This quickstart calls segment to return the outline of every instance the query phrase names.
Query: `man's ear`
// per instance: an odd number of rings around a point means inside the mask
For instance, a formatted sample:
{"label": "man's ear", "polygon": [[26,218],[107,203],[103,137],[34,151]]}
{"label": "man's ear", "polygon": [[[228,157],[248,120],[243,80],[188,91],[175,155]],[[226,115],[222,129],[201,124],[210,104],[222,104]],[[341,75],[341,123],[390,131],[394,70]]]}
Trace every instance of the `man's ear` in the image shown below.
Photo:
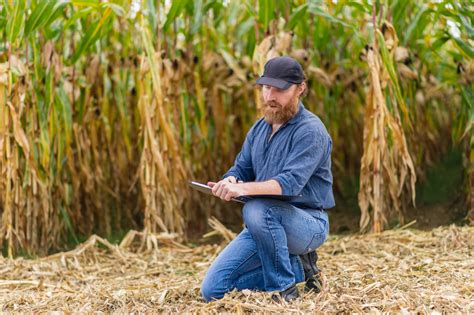
{"label": "man's ear", "polygon": [[302,82],[302,83],[298,85],[299,95],[300,98],[304,93],[306,89],[306,82]]}

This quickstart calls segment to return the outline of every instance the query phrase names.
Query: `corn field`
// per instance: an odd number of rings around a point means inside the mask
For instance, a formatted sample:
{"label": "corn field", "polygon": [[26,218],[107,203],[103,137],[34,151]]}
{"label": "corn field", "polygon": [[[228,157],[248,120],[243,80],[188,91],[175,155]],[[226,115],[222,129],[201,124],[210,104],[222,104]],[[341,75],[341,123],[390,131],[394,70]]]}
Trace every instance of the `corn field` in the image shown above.
{"label": "corn field", "polygon": [[416,182],[425,177],[427,169],[455,146],[463,151],[463,178],[462,195],[467,219],[474,223],[474,163],[473,108],[474,50],[473,5],[466,1],[365,0],[361,1],[175,0],[1,0],[0,9],[0,245],[4,255],[46,254],[96,233],[105,236],[116,235],[132,229],[141,231],[144,247],[154,248],[160,233],[185,241],[194,231],[203,231],[210,216],[231,217],[229,206],[188,190],[187,179],[205,181],[219,178],[231,165],[249,128],[258,117],[262,99],[254,83],[269,58],[280,55],[291,55],[303,65],[308,79],[309,93],[303,101],[306,107],[321,117],[333,139],[334,190],[339,199],[344,199],[346,185],[358,187],[361,231],[379,232],[388,228],[390,219],[395,217],[403,224],[408,211],[415,205]]}

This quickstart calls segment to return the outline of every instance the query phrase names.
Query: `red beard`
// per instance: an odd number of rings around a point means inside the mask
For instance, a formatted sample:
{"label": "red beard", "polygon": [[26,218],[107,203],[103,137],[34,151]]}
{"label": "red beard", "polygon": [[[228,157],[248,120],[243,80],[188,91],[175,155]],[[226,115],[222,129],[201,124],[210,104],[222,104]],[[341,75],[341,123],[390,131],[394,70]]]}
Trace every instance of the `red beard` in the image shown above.
{"label": "red beard", "polygon": [[282,124],[289,120],[297,113],[299,97],[297,95],[291,99],[289,103],[284,106],[274,101],[264,102],[262,110],[264,117],[265,121],[270,124]]}

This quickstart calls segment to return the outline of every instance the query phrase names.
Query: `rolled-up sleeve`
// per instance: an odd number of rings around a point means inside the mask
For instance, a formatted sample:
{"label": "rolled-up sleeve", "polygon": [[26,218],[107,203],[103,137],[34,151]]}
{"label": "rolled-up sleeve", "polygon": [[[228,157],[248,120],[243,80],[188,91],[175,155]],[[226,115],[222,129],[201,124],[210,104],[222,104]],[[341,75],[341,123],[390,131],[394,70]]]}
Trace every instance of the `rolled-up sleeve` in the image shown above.
{"label": "rolled-up sleeve", "polygon": [[254,181],[255,177],[252,164],[251,148],[252,140],[252,128],[248,133],[244,141],[244,143],[240,152],[236,157],[234,164],[222,177],[222,179],[230,176],[234,176],[239,180],[241,180],[245,182]]}
{"label": "rolled-up sleeve", "polygon": [[294,144],[285,163],[281,172],[272,178],[278,182],[282,189],[282,194],[295,196],[299,195],[303,188],[308,182],[310,178],[323,161],[329,158],[332,145],[330,137],[322,132],[317,131],[305,132],[300,136],[295,138]]}

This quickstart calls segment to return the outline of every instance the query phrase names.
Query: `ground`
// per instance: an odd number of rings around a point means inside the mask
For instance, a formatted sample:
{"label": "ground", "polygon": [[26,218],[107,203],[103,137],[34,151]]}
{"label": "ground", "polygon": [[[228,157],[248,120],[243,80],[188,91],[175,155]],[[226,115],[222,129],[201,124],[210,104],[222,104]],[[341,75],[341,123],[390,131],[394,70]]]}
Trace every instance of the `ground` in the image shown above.
{"label": "ground", "polygon": [[159,251],[141,252],[122,246],[99,246],[96,237],[73,251],[36,259],[18,258],[14,259],[0,258],[0,311],[34,312],[58,310],[72,312],[110,311],[127,312],[137,311],[194,312],[244,312],[257,311],[302,313],[313,312],[379,312],[384,311],[409,312],[456,312],[469,313],[474,311],[474,227],[460,227],[452,225],[428,231],[405,229],[387,231],[380,234],[333,236],[318,250],[320,259],[318,264],[323,271],[324,289],[320,294],[311,293],[305,294],[297,301],[289,304],[279,304],[271,301],[270,293],[245,291],[228,293],[224,299],[207,304],[200,297],[199,288],[205,272],[215,257],[225,245],[225,241],[217,245],[202,245],[193,248],[176,244],[168,240],[159,241]]}

